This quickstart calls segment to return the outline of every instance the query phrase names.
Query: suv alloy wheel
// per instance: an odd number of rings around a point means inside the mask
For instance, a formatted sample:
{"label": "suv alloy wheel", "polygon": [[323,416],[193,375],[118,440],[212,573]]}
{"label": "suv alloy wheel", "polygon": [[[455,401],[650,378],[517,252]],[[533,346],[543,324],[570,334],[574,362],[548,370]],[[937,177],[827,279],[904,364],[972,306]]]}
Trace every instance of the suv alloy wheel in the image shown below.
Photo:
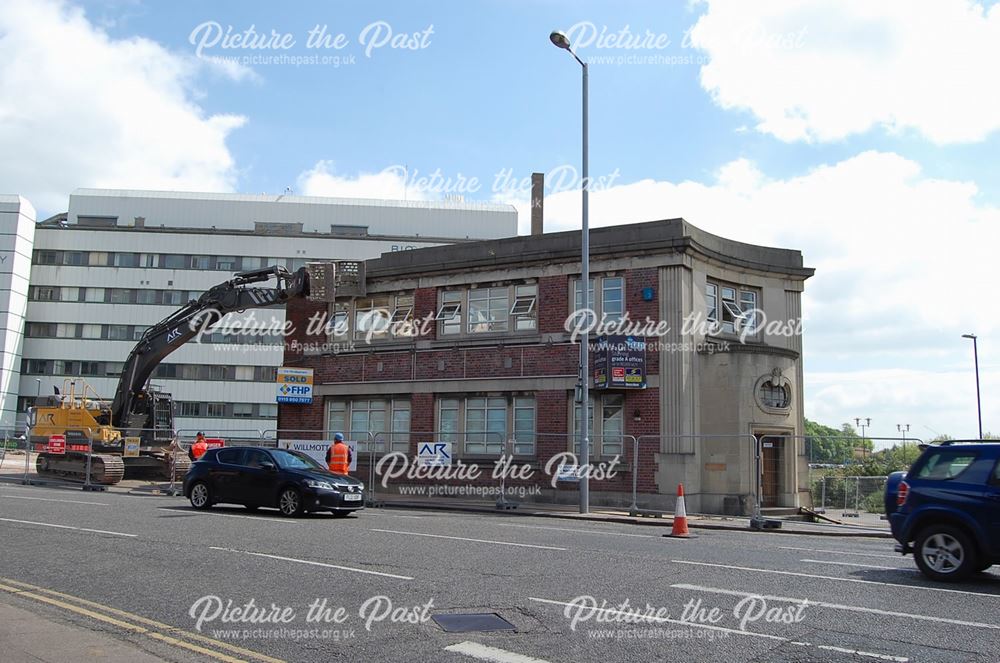
{"label": "suv alloy wheel", "polygon": [[945,524],[935,524],[923,528],[917,537],[914,552],[915,560],[921,571],[932,580],[945,581],[956,581],[964,579],[979,568],[978,556],[972,541],[961,529]]}

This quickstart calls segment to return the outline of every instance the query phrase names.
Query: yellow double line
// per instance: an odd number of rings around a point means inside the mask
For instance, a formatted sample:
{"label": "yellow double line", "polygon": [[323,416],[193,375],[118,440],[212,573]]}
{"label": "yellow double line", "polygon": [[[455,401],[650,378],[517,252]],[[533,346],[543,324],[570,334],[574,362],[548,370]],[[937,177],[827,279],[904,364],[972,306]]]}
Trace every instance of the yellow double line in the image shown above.
{"label": "yellow double line", "polygon": [[253,651],[108,606],[53,590],[6,578],[0,578],[0,590],[60,608],[94,620],[109,624],[130,632],[144,635],[151,639],[229,663],[245,663],[251,661],[266,663],[286,663],[281,660]]}

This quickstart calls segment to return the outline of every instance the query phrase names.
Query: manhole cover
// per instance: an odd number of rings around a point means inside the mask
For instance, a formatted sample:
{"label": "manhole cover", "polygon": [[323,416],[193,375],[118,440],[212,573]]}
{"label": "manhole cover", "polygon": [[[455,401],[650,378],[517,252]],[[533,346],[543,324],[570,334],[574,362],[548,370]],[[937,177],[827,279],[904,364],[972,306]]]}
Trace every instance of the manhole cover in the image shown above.
{"label": "manhole cover", "polygon": [[515,626],[495,613],[478,613],[458,614],[457,613],[433,615],[432,619],[446,632],[476,632],[510,630],[516,630]]}

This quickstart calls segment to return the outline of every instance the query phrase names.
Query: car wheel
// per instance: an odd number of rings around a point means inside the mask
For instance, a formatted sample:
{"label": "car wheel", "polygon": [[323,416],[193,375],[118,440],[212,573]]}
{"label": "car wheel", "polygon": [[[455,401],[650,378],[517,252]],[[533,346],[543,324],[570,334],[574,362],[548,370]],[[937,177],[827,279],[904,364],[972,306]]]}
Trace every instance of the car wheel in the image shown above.
{"label": "car wheel", "polygon": [[921,531],[917,538],[915,548],[915,560],[922,573],[930,579],[941,581],[957,581],[965,578],[980,566],[972,540],[962,531],[949,525],[932,525]]}
{"label": "car wheel", "polygon": [[291,517],[298,516],[303,513],[303,506],[301,496],[298,490],[294,488],[286,488],[279,496],[278,508],[283,515]]}
{"label": "car wheel", "polygon": [[212,505],[211,496],[209,488],[207,484],[199,481],[191,487],[189,500],[192,506],[197,509],[209,509]]}

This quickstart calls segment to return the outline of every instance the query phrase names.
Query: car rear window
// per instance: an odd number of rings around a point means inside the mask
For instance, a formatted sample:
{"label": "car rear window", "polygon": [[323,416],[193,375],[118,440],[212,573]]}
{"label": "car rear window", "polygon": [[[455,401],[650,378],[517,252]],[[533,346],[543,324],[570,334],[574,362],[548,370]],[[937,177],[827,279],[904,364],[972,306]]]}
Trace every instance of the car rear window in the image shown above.
{"label": "car rear window", "polygon": [[948,480],[956,478],[970,466],[976,459],[978,454],[971,451],[952,451],[941,451],[931,452],[917,474],[917,479]]}
{"label": "car rear window", "polygon": [[218,462],[228,464],[239,464],[242,451],[242,449],[224,449],[217,452],[217,457]]}

